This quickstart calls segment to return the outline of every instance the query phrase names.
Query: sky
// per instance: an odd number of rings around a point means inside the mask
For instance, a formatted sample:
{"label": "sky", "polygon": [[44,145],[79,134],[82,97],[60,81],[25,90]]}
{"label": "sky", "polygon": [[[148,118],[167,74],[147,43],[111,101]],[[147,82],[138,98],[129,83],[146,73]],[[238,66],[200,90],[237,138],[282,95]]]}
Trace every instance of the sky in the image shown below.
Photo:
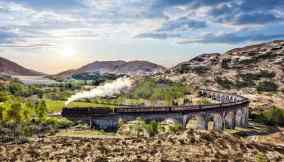
{"label": "sky", "polygon": [[99,60],[146,60],[169,67],[203,53],[224,52],[230,49],[250,44],[274,40],[284,39],[284,0],[0,0],[0,56],[7,58],[27,67],[46,73],[53,74],[65,70],[77,68],[88,63]]}

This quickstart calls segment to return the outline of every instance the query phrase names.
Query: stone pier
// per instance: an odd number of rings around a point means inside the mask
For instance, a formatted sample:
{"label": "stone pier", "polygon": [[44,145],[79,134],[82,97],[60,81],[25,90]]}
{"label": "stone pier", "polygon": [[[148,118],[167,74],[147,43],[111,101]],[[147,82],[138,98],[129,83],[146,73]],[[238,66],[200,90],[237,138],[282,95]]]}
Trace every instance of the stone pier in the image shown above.
{"label": "stone pier", "polygon": [[230,129],[235,129],[236,125],[236,112],[234,111],[230,111],[232,112],[228,112],[226,115],[225,120],[225,128]]}

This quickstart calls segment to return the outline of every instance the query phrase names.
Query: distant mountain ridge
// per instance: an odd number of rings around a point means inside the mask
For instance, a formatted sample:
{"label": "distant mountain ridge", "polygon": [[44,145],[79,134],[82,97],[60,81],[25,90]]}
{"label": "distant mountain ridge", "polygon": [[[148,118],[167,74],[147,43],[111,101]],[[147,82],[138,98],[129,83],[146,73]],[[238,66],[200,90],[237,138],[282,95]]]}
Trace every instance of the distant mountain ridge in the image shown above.
{"label": "distant mountain ridge", "polygon": [[44,75],[43,73],[35,71],[36,70],[32,70],[24,67],[14,62],[9,60],[2,57],[0,57],[0,74],[11,75],[18,75],[29,76],[33,76]]}
{"label": "distant mountain ridge", "polygon": [[94,62],[81,67],[82,68],[76,69],[68,70],[55,75],[50,76],[56,79],[65,79],[72,76],[73,75],[83,73],[98,73],[102,74],[106,73],[113,74],[124,74],[132,76],[140,75],[138,76],[150,75],[163,72],[167,69],[165,67],[146,61],[132,61],[126,62],[128,61],[117,60],[119,61],[96,61]]}

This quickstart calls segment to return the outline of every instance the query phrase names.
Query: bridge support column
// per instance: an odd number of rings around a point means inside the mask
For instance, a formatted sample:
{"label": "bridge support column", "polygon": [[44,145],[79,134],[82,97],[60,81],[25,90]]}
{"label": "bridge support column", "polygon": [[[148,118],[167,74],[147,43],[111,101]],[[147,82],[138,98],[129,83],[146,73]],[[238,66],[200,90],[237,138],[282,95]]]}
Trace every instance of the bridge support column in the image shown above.
{"label": "bridge support column", "polygon": [[235,129],[236,123],[236,112],[232,111],[233,112],[228,112],[225,118],[225,128],[231,129]]}
{"label": "bridge support column", "polygon": [[235,114],[236,114],[236,118],[235,116],[236,120],[236,126],[238,127],[242,127],[242,121],[241,123],[242,119],[242,113],[241,109],[238,109]]}
{"label": "bridge support column", "polygon": [[182,127],[185,129],[189,120],[191,117],[190,115],[183,115],[183,118]]}
{"label": "bridge support column", "polygon": [[248,106],[244,106],[242,109],[242,114],[241,127],[246,128],[248,127],[248,121],[249,113]]}
{"label": "bridge support column", "polygon": [[214,129],[219,130],[223,130],[224,129],[225,119],[223,118],[225,118],[223,113],[218,113],[214,114]]}
{"label": "bridge support column", "polygon": [[248,117],[249,113],[248,110],[248,106],[244,106],[246,107],[243,107],[238,110],[237,109],[236,116],[236,126],[244,128],[247,128],[248,126]]}
{"label": "bridge support column", "polygon": [[209,115],[208,113],[201,113],[203,114],[196,115],[197,125],[197,129],[203,129],[208,130]]}

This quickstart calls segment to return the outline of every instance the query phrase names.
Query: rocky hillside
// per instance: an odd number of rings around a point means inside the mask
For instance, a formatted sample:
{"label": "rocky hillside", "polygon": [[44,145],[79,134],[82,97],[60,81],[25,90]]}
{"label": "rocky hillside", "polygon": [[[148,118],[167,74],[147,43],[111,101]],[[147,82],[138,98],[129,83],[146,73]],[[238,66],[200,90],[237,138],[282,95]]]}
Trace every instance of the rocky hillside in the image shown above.
{"label": "rocky hillside", "polygon": [[[268,103],[272,100],[278,101],[284,108],[284,103],[280,101],[284,98],[284,41],[274,41],[272,42],[259,44],[231,50],[223,54],[216,53],[200,55],[188,61],[179,64],[170,70],[165,76],[174,80],[182,80],[190,84],[206,88],[216,89],[230,91],[245,94],[253,100],[260,100],[265,99]],[[255,94],[260,94],[256,96]],[[264,98],[268,96],[271,97]]]}
{"label": "rocky hillside", "polygon": [[115,74],[125,74],[133,76],[134,75],[140,75],[138,76],[145,75],[149,75],[162,72],[165,71],[165,68],[159,65],[150,62],[144,61],[128,61],[130,62],[122,61],[96,61],[94,62],[89,64],[81,67],[81,68],[73,70],[69,70],[58,74],[51,77],[59,79],[64,79],[69,77],[75,74],[86,73],[91,72],[89,73],[94,73],[94,72],[102,74],[106,73]]}
{"label": "rocky hillside", "polygon": [[29,69],[26,68],[20,65],[19,65],[16,63],[1,57],[0,58],[0,74],[13,75],[19,75],[30,76],[43,75],[42,73]]}
{"label": "rocky hillside", "polygon": [[212,132],[187,130],[187,131],[176,134],[168,135],[162,135],[151,138],[100,138],[93,139],[89,138],[80,138],[62,137],[46,138],[34,141],[26,144],[12,145],[0,145],[0,161],[84,161],[93,161],[102,162],[106,161],[113,162],[131,162],[135,161],[144,162],[158,162],[162,161],[166,162],[193,161],[244,161],[282,161],[284,157],[284,147],[267,144],[244,141],[232,135],[211,131]]}

